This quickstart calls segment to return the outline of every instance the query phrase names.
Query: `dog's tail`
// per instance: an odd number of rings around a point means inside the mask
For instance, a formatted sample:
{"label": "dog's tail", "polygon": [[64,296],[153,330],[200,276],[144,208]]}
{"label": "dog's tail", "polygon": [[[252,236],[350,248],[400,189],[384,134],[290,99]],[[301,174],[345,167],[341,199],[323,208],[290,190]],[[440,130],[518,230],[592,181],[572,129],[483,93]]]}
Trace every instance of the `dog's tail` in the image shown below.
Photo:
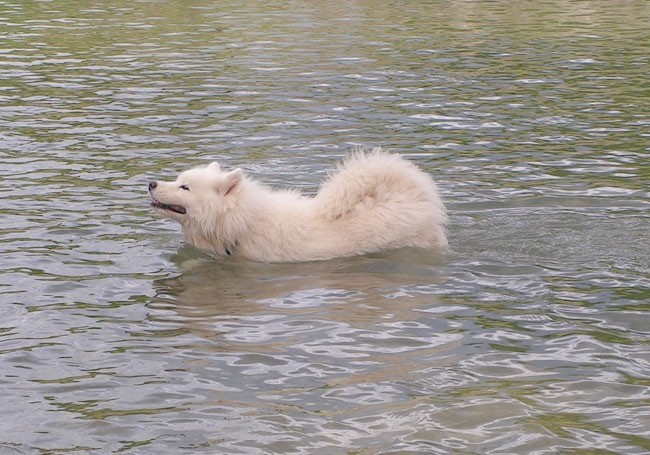
{"label": "dog's tail", "polygon": [[[323,217],[328,220],[341,219],[360,210],[370,210],[379,204],[403,200],[435,202],[439,200],[436,186],[432,179],[413,164],[396,154],[387,153],[380,148],[375,148],[370,151],[359,149],[350,154],[322,186],[316,197]],[[445,217],[444,206],[440,203],[442,217]]]}

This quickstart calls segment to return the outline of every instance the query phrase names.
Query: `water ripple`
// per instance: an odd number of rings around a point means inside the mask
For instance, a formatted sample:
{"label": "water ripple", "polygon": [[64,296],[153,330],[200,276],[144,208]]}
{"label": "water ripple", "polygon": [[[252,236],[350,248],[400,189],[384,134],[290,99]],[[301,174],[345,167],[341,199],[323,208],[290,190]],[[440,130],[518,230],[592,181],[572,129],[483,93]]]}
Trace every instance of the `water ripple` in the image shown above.
{"label": "water ripple", "polygon": [[[541,454],[591,452],[642,454],[650,451],[647,412],[650,372],[648,308],[650,282],[647,96],[647,28],[650,12],[645,3],[551,2],[528,4],[514,16],[505,2],[451,2],[448,8],[432,8],[428,2],[223,2],[102,2],[79,7],[79,2],[0,2],[0,218],[0,385],[0,453],[172,454],[517,453]],[[145,183],[215,159],[276,186],[296,185],[312,194],[332,166],[354,145],[382,145],[408,157],[436,178],[450,210],[450,252],[442,254],[408,250],[300,265],[259,264],[209,258],[183,244],[177,226],[155,217],[148,207]]]}

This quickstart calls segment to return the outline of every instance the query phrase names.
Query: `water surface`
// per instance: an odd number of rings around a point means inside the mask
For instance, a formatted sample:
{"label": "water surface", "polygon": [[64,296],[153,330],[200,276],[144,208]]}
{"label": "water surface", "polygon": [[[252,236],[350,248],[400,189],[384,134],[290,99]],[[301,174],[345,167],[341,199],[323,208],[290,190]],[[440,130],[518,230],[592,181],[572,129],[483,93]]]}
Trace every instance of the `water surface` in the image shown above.
{"label": "water surface", "polygon": [[[0,1],[0,386],[0,453],[15,454],[238,454],[487,454],[641,454],[650,451],[650,241],[650,92],[650,5],[646,2],[380,2],[374,1],[142,2]],[[157,218],[148,207],[147,180],[168,178],[191,166],[218,160],[226,167],[238,166],[267,183],[315,192],[328,170],[354,145],[382,145],[415,161],[438,181],[450,211],[450,253],[408,250],[304,264],[259,264],[236,260],[214,260],[183,244],[175,223]]]}

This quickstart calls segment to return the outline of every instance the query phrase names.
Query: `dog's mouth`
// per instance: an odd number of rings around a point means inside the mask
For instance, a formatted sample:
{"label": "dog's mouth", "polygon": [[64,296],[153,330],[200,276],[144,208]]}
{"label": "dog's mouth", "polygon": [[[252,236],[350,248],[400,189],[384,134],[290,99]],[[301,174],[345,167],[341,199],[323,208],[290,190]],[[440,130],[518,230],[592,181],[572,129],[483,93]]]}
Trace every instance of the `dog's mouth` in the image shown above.
{"label": "dog's mouth", "polygon": [[158,209],[171,211],[178,214],[186,214],[186,210],[185,207],[179,205],[171,204],[165,204],[153,199],[151,203],[151,207]]}

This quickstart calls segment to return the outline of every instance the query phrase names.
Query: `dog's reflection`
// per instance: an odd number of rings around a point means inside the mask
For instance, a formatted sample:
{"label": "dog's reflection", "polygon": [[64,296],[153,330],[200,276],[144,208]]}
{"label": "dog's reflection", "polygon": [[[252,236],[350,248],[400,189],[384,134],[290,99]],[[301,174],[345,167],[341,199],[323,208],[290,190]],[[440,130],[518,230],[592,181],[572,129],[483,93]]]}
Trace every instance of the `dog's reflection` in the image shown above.
{"label": "dog's reflection", "polygon": [[150,303],[152,307],[169,309],[183,319],[197,322],[217,317],[296,312],[320,312],[345,306],[345,311],[332,311],[332,317],[354,318],[369,312],[396,312],[434,304],[437,296],[431,290],[444,281],[444,255],[411,248],[379,254],[296,264],[267,264],[229,258],[215,259],[200,254],[190,247],[184,247],[170,259],[177,264],[180,272],[177,276],[154,281],[156,296]]}

